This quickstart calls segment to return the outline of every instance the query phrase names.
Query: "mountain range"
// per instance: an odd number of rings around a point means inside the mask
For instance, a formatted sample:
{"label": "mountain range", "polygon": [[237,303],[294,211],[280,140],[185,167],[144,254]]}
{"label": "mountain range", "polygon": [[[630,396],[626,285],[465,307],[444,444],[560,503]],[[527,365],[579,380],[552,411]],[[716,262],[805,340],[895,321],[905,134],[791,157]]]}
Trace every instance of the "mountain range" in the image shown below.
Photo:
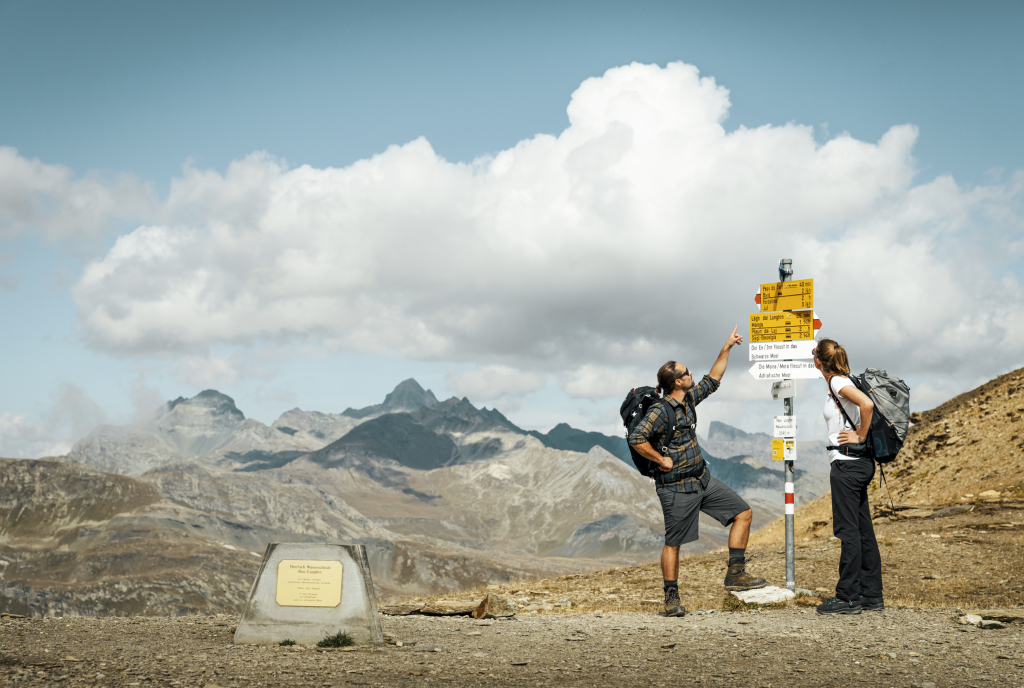
{"label": "mountain range", "polygon": [[[143,608],[166,613],[239,608],[262,551],[270,541],[340,541],[366,544],[376,586],[385,595],[444,591],[481,583],[587,570],[655,559],[663,543],[661,513],[651,482],[634,470],[623,439],[559,424],[548,433],[522,430],[496,409],[478,408],[462,397],[441,401],[411,378],[398,385],[380,404],[335,414],[291,409],[268,426],[246,417],[230,397],[212,389],[168,402],[148,421],[129,426],[100,426],[76,444],[67,456],[37,461],[0,460],[0,597],[12,612],[119,613]],[[706,442],[713,473],[735,487],[755,508],[755,527],[781,514],[782,473],[746,453],[716,460],[710,448],[760,450],[763,438],[714,423]],[[702,538],[687,549],[701,551],[724,546],[726,532],[717,522],[702,518]],[[803,473],[801,498],[809,499],[828,488],[822,474]],[[196,592],[186,596],[179,589],[186,579]]]}

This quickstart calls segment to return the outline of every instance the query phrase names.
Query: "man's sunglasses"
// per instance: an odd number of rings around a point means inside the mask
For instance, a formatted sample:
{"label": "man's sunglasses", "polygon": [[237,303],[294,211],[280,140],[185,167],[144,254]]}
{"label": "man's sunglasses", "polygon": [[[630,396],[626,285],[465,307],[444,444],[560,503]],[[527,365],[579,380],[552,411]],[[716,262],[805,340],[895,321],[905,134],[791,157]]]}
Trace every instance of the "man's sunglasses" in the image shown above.
{"label": "man's sunglasses", "polygon": [[683,369],[685,370],[681,373],[677,374],[676,380],[677,379],[681,379],[689,375],[691,375],[691,372],[687,369]]}

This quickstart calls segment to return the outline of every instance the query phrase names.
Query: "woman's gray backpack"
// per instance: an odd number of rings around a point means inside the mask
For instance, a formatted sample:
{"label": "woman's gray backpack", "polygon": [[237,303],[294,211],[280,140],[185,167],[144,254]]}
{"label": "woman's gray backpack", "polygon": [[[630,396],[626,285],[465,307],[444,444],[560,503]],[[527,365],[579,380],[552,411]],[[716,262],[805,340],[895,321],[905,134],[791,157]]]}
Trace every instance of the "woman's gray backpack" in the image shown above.
{"label": "woman's gray backpack", "polygon": [[[908,431],[910,412],[909,406],[910,388],[904,381],[888,374],[885,370],[869,368],[861,375],[849,375],[850,379],[856,387],[870,398],[874,405],[871,423],[866,440],[863,444],[852,444],[827,447],[850,456],[874,458],[880,464],[889,463],[895,459],[902,447]],[[837,398],[836,403],[850,427],[855,427]],[[836,398],[830,387],[830,393]]]}

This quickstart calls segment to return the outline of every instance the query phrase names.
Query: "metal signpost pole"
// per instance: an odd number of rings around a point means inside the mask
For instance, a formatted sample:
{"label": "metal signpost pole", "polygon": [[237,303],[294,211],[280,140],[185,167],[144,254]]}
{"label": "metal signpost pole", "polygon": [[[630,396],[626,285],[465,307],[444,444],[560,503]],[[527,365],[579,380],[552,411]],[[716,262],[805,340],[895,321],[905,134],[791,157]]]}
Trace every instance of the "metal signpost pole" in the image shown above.
{"label": "metal signpost pole", "polygon": [[749,314],[750,360],[754,363],[748,371],[755,379],[772,381],[772,399],[784,401],[784,415],[773,417],[772,460],[783,460],[786,548],[786,587],[795,592],[795,503],[794,494],[796,447],[796,419],[794,413],[795,379],[820,379],[821,374],[808,359],[812,359],[817,333],[823,325],[814,311],[814,279],[793,280],[792,259],[781,259],[779,265],[779,281],[761,285],[754,299],[761,312]]}
{"label": "metal signpost pole", "polygon": [[[795,513],[794,488],[795,476],[794,461],[786,459],[784,463],[785,505],[785,516],[786,588],[795,592]],[[792,281],[793,273],[791,259],[781,259],[779,267],[780,282]],[[794,415],[794,396],[784,397],[784,415],[790,417]]]}

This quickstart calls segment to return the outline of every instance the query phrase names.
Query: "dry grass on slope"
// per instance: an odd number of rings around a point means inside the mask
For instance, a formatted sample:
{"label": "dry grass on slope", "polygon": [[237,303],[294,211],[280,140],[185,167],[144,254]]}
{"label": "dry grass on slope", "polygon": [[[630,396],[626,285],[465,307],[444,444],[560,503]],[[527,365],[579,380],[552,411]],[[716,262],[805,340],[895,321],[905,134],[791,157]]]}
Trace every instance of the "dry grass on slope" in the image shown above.
{"label": "dry grass on slope", "polygon": [[995,379],[969,392],[960,395],[932,410],[911,416],[914,422],[900,456],[886,471],[886,477],[896,499],[916,504],[941,505],[974,501],[982,492],[995,491],[1005,498],[1024,498],[1024,368]]}

